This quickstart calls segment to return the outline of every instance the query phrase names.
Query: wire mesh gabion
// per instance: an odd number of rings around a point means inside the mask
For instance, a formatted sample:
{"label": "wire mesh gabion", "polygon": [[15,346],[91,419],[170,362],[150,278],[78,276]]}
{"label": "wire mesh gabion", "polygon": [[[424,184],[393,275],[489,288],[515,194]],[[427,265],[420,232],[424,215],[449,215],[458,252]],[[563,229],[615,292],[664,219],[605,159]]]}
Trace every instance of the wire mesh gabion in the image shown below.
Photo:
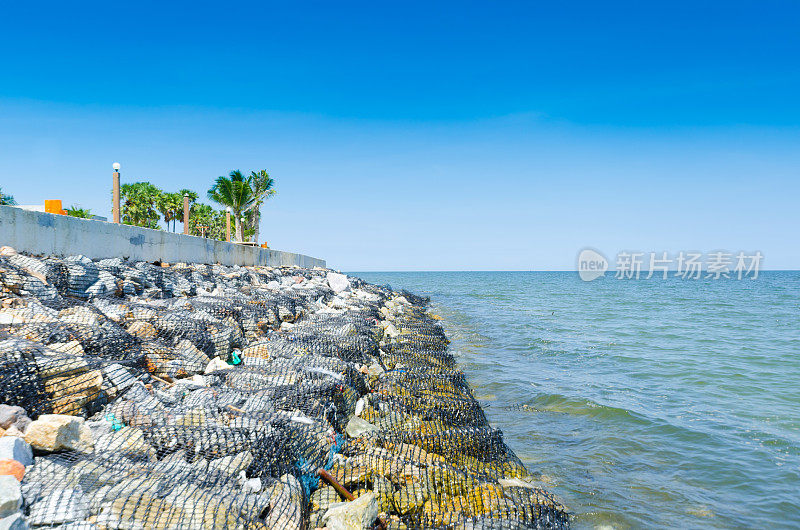
{"label": "wire mesh gabion", "polygon": [[0,457],[0,473],[17,477],[0,483],[15,499],[4,513],[16,525],[70,529],[229,528],[281,529],[286,528],[503,528],[565,528],[570,522],[565,508],[550,494],[531,485],[528,472],[486,418],[449,349],[444,331],[428,311],[428,299],[322,269],[248,267],[195,264],[154,264],[116,259],[33,257],[5,248],[0,254]]}

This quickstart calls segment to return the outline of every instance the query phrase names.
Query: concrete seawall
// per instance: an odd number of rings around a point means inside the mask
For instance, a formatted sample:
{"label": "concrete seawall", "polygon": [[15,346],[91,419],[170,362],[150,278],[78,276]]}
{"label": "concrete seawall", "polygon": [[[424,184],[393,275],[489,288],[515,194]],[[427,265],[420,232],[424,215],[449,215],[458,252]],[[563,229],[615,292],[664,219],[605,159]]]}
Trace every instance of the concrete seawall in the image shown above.
{"label": "concrete seawall", "polygon": [[245,246],[204,238],[138,227],[25,210],[8,206],[0,206],[0,245],[9,245],[18,251],[41,255],[65,256],[81,254],[93,259],[118,257],[132,260],[152,262],[157,261],[252,266],[297,266],[310,268],[326,266],[326,261],[300,254]]}

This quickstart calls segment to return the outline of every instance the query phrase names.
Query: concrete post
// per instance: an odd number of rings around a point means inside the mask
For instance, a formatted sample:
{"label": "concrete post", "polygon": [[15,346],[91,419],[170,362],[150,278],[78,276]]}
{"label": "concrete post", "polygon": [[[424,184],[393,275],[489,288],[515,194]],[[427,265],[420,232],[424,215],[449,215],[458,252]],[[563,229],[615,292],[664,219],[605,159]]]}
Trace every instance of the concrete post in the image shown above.
{"label": "concrete post", "polygon": [[184,194],[183,201],[184,212],[183,219],[184,228],[183,231],[184,235],[189,235],[189,196]]}
{"label": "concrete post", "polygon": [[120,214],[120,175],[119,171],[115,168],[113,175],[113,193],[112,206],[113,222],[117,224],[121,223]]}
{"label": "concrete post", "polygon": [[230,209],[226,210],[226,241],[229,242],[231,241],[231,218]]}

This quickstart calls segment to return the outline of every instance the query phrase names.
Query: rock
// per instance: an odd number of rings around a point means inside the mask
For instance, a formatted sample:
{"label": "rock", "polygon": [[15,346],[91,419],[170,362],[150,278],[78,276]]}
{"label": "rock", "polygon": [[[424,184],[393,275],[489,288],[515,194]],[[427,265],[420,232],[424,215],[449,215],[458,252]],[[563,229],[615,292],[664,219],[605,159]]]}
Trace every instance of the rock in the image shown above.
{"label": "rock", "polygon": [[31,506],[29,521],[32,525],[54,525],[83,520],[89,515],[89,505],[80,488],[69,488],[67,489],[56,489],[47,494]]}
{"label": "rock", "polygon": [[65,376],[52,377],[45,379],[44,384],[45,389],[51,396],[53,412],[57,414],[80,415],[83,411],[84,405],[100,398],[103,382],[103,376],[101,370],[93,370]]}
{"label": "rock", "polygon": [[0,476],[14,476],[18,481],[22,481],[24,477],[25,473],[25,466],[19,462],[13,459],[4,459],[0,461]]}
{"label": "rock", "polygon": [[353,416],[348,423],[345,430],[346,434],[352,438],[356,438],[380,430],[375,425],[357,416]]}
{"label": "rock", "polygon": [[155,338],[157,335],[157,331],[153,325],[148,322],[142,321],[136,321],[128,326],[127,330],[130,334],[143,339]]}
{"label": "rock", "polygon": [[255,493],[260,493],[263,487],[261,479],[257,477],[245,480],[243,484],[243,488],[248,491]]}
{"label": "rock", "polygon": [[394,494],[393,502],[397,511],[402,515],[422,509],[429,495],[428,491],[422,483],[418,482],[407,485]]}
{"label": "rock", "polygon": [[231,367],[227,363],[220,358],[216,357],[209,362],[205,369],[204,373],[209,374],[215,371],[228,369]]}
{"label": "rock", "polygon": [[6,430],[7,435],[0,438],[0,459],[12,459],[22,463],[23,466],[33,465],[33,456],[31,447],[24,439],[14,436],[13,432],[9,434]]}
{"label": "rock", "polygon": [[237,475],[241,472],[246,470],[253,461],[253,455],[248,451],[209,461],[208,466],[209,472],[215,470],[232,475]]}
{"label": "rock", "polygon": [[129,369],[117,363],[114,363],[102,368],[102,372],[106,379],[120,392],[126,390],[136,382],[136,379]]}
{"label": "rock", "polygon": [[196,373],[202,372],[208,365],[211,360],[205,353],[200,350],[191,342],[187,340],[183,340],[176,346],[175,351],[184,362],[186,371]]}
{"label": "rock", "polygon": [[17,512],[1,519],[0,520],[0,530],[26,530],[30,528],[24,516],[19,512]]}
{"label": "rock", "polygon": [[154,461],[156,458],[156,450],[147,442],[142,430],[133,427],[125,426],[119,430],[103,436],[96,440],[95,445],[95,450],[100,453],[123,455],[133,459],[141,459]]}
{"label": "rock", "polygon": [[22,504],[22,494],[19,480],[10,475],[2,475],[0,478],[0,517],[6,517],[13,514],[19,510]]}
{"label": "rock", "polygon": [[0,406],[0,428],[5,429],[9,428],[21,418],[26,416],[26,411],[21,407],[2,404]]}
{"label": "rock", "polygon": [[64,449],[68,449],[86,452],[92,449],[91,432],[84,424],[83,418],[73,416],[57,414],[47,414],[39,416],[37,420],[31,423],[25,434],[25,440],[35,449],[52,452]]}
{"label": "rock", "polygon": [[83,356],[85,352],[80,342],[73,340],[74,341],[52,343],[48,345],[50,349],[71,355]]}
{"label": "rock", "polygon": [[391,509],[393,502],[394,488],[391,482],[387,479],[379,475],[375,475],[372,480],[373,484],[373,491],[376,495],[378,502],[380,511],[387,512]]}
{"label": "rock", "polygon": [[362,530],[371,528],[379,512],[379,505],[374,492],[367,492],[351,502],[339,503],[330,507],[323,517],[323,522],[325,523],[328,530]]}
{"label": "rock", "polygon": [[309,500],[311,511],[323,510],[327,510],[331,505],[341,503],[342,499],[334,487],[330,485],[324,485],[312,493]]}
{"label": "rock", "polygon": [[5,245],[7,246],[0,247],[0,257],[9,257],[17,255],[17,252],[13,247]]}
{"label": "rock", "polygon": [[498,479],[498,483],[503,487],[518,487],[532,489],[536,489],[535,485],[519,478],[513,477],[515,478],[502,478]]}
{"label": "rock", "polygon": [[400,334],[396,327],[391,323],[387,323],[387,324],[384,330],[384,333],[388,336],[392,338],[399,336]]}
{"label": "rock", "polygon": [[346,275],[332,272],[328,272],[326,277],[329,287],[337,294],[350,289],[350,283]]}
{"label": "rock", "polygon": [[271,510],[265,521],[267,528],[276,530],[294,528],[301,528],[303,521],[302,505],[303,495],[302,488],[298,480],[292,475],[287,474],[280,477],[279,481],[272,486],[270,497]]}
{"label": "rock", "polygon": [[12,426],[4,432],[2,436],[5,437],[17,437],[24,438],[24,432],[20,430],[14,425],[15,426]]}

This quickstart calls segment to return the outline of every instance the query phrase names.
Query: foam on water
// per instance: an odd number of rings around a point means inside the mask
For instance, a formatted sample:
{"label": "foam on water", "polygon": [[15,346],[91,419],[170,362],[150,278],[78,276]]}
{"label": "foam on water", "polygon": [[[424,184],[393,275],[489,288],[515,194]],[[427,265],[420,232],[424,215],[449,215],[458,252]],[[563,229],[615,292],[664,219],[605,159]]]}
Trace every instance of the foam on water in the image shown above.
{"label": "foam on water", "polygon": [[776,527],[800,525],[800,349],[800,272],[765,272],[757,280],[695,281],[676,279],[579,281],[576,273],[355,273],[367,280],[431,296],[444,321],[468,377],[494,425],[503,430],[506,441],[547,488],[559,495],[575,514],[577,527]]}

